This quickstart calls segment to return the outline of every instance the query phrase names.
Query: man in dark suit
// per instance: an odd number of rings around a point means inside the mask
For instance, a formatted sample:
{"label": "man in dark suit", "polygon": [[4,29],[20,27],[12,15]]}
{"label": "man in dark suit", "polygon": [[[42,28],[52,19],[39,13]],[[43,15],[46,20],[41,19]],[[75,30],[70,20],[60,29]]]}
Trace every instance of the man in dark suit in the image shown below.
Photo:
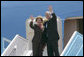
{"label": "man in dark suit", "polygon": [[49,11],[46,11],[45,16],[46,14],[46,19],[47,17],[48,21],[44,23],[45,29],[44,27],[43,37],[44,39],[47,43],[47,48],[48,56],[59,56],[58,46],[59,34],[58,36],[57,25],[57,16],[56,16],[54,12],[53,14],[52,6],[49,6]]}

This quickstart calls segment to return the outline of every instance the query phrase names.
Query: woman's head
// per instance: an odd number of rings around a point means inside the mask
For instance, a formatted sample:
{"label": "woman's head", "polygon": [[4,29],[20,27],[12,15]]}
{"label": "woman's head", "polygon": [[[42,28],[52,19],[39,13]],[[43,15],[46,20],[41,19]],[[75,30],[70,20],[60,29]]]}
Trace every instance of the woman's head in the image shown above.
{"label": "woman's head", "polygon": [[36,18],[36,22],[39,24],[43,23],[43,18],[39,16],[39,17]]}

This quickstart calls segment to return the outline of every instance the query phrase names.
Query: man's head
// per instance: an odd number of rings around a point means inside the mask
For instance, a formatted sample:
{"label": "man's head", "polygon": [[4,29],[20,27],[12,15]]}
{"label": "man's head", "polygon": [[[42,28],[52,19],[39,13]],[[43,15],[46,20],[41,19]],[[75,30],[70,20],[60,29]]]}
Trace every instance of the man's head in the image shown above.
{"label": "man's head", "polygon": [[46,11],[45,16],[47,19],[50,19],[51,16],[49,11]]}

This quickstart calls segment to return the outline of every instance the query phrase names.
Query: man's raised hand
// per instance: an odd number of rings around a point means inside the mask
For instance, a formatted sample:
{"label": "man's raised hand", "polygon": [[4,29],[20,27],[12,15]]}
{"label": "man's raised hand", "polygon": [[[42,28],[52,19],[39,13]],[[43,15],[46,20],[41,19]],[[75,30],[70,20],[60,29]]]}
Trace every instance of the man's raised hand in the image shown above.
{"label": "man's raised hand", "polygon": [[48,9],[49,9],[50,12],[54,11],[53,10],[51,4]]}

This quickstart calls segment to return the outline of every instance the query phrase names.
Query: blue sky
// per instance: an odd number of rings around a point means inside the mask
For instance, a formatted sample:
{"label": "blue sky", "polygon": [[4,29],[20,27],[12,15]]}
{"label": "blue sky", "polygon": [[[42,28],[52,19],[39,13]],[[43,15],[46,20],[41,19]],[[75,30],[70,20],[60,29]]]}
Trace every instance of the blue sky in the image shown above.
{"label": "blue sky", "polygon": [[18,34],[24,37],[25,39],[26,37],[26,28],[25,24],[26,26],[25,22],[27,18],[29,18],[30,15],[32,15],[36,17],[36,16],[40,15],[45,16],[45,11],[49,10],[48,9],[48,6],[51,5],[53,6],[54,11],[56,14],[57,15],[61,17],[61,19],[64,19],[68,17],[75,16],[83,16],[83,2],[81,1],[1,1],[1,38],[4,37],[8,38],[8,39],[12,40],[15,35]]}

